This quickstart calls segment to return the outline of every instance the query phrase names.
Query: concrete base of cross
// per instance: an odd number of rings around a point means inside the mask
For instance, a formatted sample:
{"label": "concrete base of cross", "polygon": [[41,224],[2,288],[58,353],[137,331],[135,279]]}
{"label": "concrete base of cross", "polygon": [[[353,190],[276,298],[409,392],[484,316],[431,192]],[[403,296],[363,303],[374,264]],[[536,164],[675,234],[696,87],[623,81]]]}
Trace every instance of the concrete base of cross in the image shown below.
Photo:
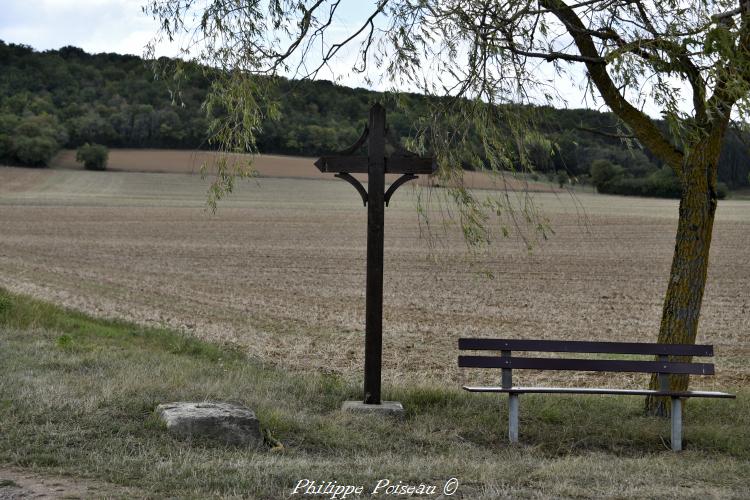
{"label": "concrete base of cross", "polygon": [[361,401],[345,401],[342,405],[341,409],[345,412],[379,415],[384,415],[399,418],[403,418],[405,414],[404,406],[400,402],[394,401],[382,401],[381,404],[367,404]]}

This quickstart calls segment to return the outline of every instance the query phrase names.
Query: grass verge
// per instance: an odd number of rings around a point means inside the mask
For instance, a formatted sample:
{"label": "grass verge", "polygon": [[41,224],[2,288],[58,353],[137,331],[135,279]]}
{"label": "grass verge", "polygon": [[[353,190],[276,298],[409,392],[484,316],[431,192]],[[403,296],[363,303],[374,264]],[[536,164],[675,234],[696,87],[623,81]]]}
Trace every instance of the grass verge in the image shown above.
{"label": "grass verge", "polygon": [[[456,477],[459,485],[454,498],[541,497],[745,497],[750,468],[750,391],[740,390],[738,401],[690,401],[685,415],[687,450],[679,455],[668,451],[669,422],[643,416],[641,398],[528,396],[521,398],[521,446],[507,445],[505,431],[506,399],[439,386],[385,387],[386,396],[403,402],[408,412],[403,421],[344,414],[337,410],[344,399],[358,399],[360,389],[331,374],[291,372],[268,366],[231,349],[193,339],[168,330],[145,328],[122,322],[104,321],[0,290],[0,464],[57,474],[96,479],[135,489],[145,497],[207,498],[212,497],[286,498],[300,479],[362,486],[368,495],[379,480],[436,486],[439,494],[448,478]],[[266,432],[283,443],[284,449],[253,451],[178,440],[169,436],[152,416],[156,404],[179,400],[227,400],[243,403],[255,410]]]}

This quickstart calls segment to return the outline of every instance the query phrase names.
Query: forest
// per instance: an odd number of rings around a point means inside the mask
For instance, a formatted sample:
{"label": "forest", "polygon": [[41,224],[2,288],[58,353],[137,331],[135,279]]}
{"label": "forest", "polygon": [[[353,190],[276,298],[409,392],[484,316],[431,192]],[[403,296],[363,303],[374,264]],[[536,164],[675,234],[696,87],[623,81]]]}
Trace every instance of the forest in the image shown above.
{"label": "forest", "polygon": [[[155,77],[152,62],[136,56],[109,53],[89,54],[75,46],[40,52],[27,46],[0,42],[0,164],[45,166],[60,148],[76,148],[88,143],[111,147],[144,148],[211,149],[206,133],[210,117],[203,103],[209,89],[211,69],[185,63],[178,97],[175,93],[175,82]],[[557,109],[542,107],[534,109],[538,129],[528,132],[522,143],[535,173],[560,182],[591,182],[602,192],[673,197],[679,194],[678,179],[646,149],[627,144],[615,133],[620,130],[614,114],[587,109]],[[280,108],[279,118],[265,123],[258,137],[258,150],[263,153],[313,156],[340,150],[355,141],[362,131],[370,104],[384,96],[370,90],[340,86],[327,81],[297,81],[280,78],[278,87]],[[719,180],[730,190],[745,187],[750,183],[750,158],[747,134],[733,129],[727,136],[720,161]],[[400,106],[389,110],[389,130],[399,142],[413,135],[411,118],[428,109],[427,97],[408,93],[400,98]]]}

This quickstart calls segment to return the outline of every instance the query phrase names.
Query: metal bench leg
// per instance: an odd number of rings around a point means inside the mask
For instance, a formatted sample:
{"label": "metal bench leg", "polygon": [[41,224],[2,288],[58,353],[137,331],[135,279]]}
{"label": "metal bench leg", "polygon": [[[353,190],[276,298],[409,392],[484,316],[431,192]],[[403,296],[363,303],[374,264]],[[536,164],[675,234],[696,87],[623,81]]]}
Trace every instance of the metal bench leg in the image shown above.
{"label": "metal bench leg", "polygon": [[509,393],[509,439],[510,443],[518,443],[519,423],[519,398],[518,394]]}
{"label": "metal bench leg", "polygon": [[672,397],[671,412],[671,446],[673,451],[682,451],[682,403],[679,397]]}

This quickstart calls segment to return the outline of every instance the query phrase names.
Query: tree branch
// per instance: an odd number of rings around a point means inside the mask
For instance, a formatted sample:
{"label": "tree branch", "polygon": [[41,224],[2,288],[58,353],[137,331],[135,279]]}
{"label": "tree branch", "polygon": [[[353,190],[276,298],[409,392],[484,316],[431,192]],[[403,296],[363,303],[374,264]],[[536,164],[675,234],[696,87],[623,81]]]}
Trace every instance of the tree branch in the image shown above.
{"label": "tree branch", "polygon": [[[618,45],[618,50],[609,53],[606,59],[616,58],[618,54],[628,52],[635,53],[654,66],[661,65],[678,71],[684,75],[691,87],[693,96],[693,103],[697,120],[701,123],[705,123],[708,119],[706,111],[706,92],[705,83],[699,69],[695,65],[686,52],[684,47],[670,40],[663,38],[658,38],[626,42],[618,37],[616,41]],[[660,57],[654,52],[646,51],[643,47],[652,47],[667,53],[671,61],[667,61]]]}
{"label": "tree branch", "polygon": [[507,46],[502,46],[499,48],[508,50],[515,54],[528,57],[544,59],[548,62],[556,60],[563,60],[573,62],[579,62],[603,64],[606,63],[605,59],[600,57],[590,57],[573,54],[569,54],[560,52],[544,52],[542,53],[523,50],[511,45]]}
{"label": "tree branch", "polygon": [[734,17],[742,12],[742,8],[740,7],[735,8],[735,9],[721,13],[712,15],[711,18],[714,22],[723,22],[725,19]]}
{"label": "tree branch", "polygon": [[299,22],[300,32],[296,39],[291,43],[283,53],[277,53],[274,57],[273,71],[280,66],[285,60],[293,54],[300,44],[306,37],[312,21],[314,12],[321,6],[325,0],[317,0],[315,4],[308,9],[303,6],[299,7],[303,10],[303,17]]}
{"label": "tree branch", "polygon": [[[750,83],[750,0],[739,0],[739,10],[742,17],[737,44],[735,48],[735,56],[726,67],[723,72],[723,78],[718,77],[713,94],[708,102],[708,109],[713,112],[713,121],[720,125],[724,122],[729,120],[734,103],[743,96],[738,95],[736,85],[732,85],[732,80],[738,77],[745,81],[744,91],[747,92],[747,87]],[[733,21],[730,16],[722,16],[719,22],[726,25],[731,25]]]}
{"label": "tree branch", "polygon": [[[602,63],[585,62],[591,80],[597,88],[604,101],[616,115],[622,119],[634,133],[642,144],[649,148],[652,152],[664,160],[680,176],[682,172],[684,155],[670,143],[653,121],[644,113],[633,106],[622,96],[612,80],[606,69],[606,65]],[[572,37],[581,55],[590,58],[596,58],[600,57],[592,38],[578,15],[562,0],[540,0],[540,4],[551,11],[564,25]]]}

